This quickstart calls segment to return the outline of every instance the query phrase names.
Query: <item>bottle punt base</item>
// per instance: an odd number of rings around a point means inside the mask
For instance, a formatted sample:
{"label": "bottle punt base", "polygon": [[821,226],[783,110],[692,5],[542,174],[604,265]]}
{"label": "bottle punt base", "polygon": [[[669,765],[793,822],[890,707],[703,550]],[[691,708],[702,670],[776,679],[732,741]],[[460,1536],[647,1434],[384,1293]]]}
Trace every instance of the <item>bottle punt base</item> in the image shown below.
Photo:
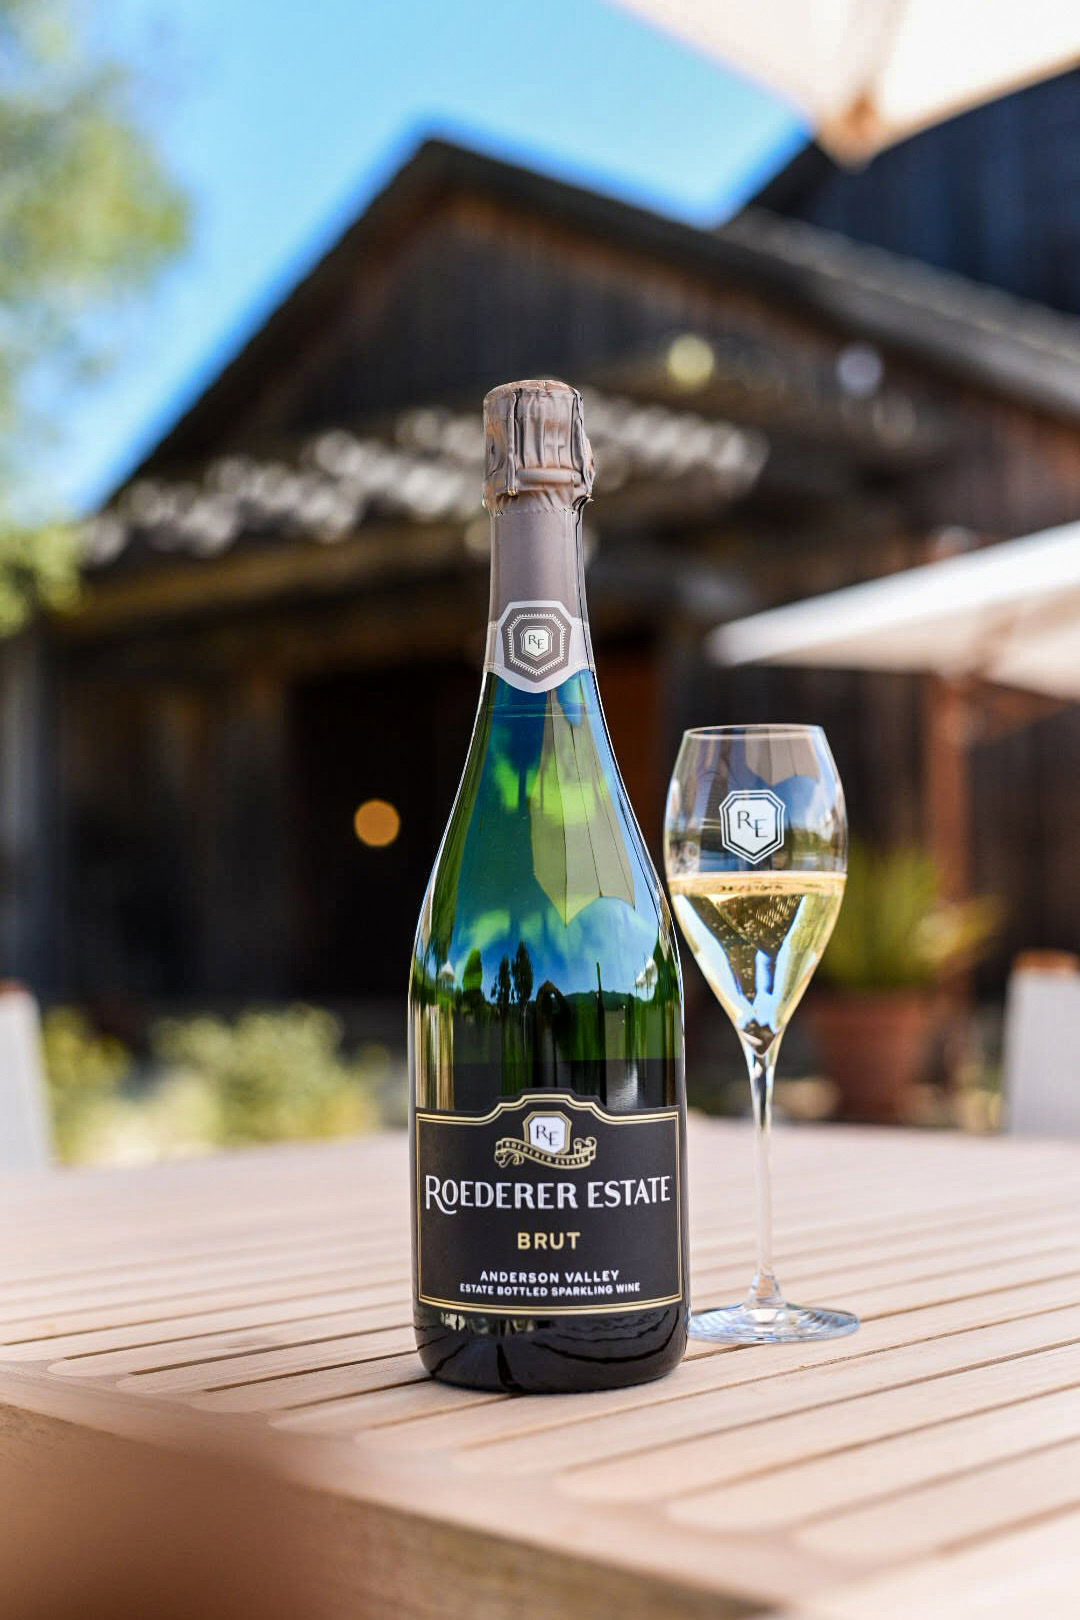
{"label": "bottle punt base", "polygon": [[465,1330],[418,1316],[416,1327],[418,1355],[424,1368],[438,1380],[461,1387],[513,1393],[564,1393],[625,1387],[661,1378],[678,1365],[686,1347],[686,1308],[674,1305],[649,1314],[648,1323],[636,1316],[538,1320],[529,1330],[508,1329],[505,1319],[478,1317],[476,1329]]}
{"label": "bottle punt base", "polygon": [[776,1304],[761,1305],[744,1302],[691,1314],[688,1333],[692,1339],[716,1343],[739,1344],[799,1342],[836,1338],[855,1332],[859,1326],[859,1318],[852,1313],[830,1308],[803,1307],[782,1301]]}

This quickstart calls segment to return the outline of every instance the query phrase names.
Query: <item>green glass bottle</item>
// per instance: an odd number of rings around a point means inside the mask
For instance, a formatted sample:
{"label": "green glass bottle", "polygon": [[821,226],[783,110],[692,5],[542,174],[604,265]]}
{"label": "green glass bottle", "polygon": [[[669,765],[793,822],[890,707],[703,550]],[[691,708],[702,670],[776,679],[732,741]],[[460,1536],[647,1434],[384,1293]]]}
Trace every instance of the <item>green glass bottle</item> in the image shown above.
{"label": "green glass bottle", "polygon": [[433,1374],[453,1383],[498,1390],[576,1390],[623,1385],[661,1376],[684,1352],[688,1301],[682,999],[679,961],[666,901],[620,780],[597,693],[584,592],[580,515],[592,488],[592,463],[578,392],[562,383],[529,381],[497,387],[485,400],[486,504],[491,517],[491,603],[482,695],[463,777],[423,903],[412,961],[409,1001],[416,1336],[422,1362]]}

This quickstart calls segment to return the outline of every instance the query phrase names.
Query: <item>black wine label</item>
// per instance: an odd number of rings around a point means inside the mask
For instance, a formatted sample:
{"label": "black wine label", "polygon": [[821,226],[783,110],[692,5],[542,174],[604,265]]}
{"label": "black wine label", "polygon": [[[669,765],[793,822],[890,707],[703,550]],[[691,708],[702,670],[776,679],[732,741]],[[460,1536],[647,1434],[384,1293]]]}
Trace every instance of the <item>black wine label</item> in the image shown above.
{"label": "black wine label", "polygon": [[415,1119],[417,1293],[426,1304],[489,1314],[542,1315],[616,1313],[677,1303],[683,1295],[681,1228],[682,1181],[678,1109],[611,1115],[596,1103],[559,1090],[525,1093],[480,1116],[417,1111]]}

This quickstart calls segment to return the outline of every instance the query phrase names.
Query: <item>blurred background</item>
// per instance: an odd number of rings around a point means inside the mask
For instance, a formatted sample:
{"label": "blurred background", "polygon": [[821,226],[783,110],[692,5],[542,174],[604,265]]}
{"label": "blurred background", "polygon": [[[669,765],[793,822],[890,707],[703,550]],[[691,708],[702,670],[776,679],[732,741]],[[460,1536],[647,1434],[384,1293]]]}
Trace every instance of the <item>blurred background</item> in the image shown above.
{"label": "blurred background", "polygon": [[[1080,893],[1080,578],[1080,396],[1080,43],[1029,28],[1044,57],[1000,68],[944,35],[908,52],[935,105],[869,97],[865,38],[829,91],[819,60],[755,25],[753,8],[567,0],[491,13],[473,0],[312,0],[303,8],[222,0],[0,1],[0,977],[30,990],[45,1030],[8,1050],[41,1052],[53,1146],[68,1161],[153,1158],[258,1140],[353,1131],[405,1120],[404,990],[417,911],[465,755],[479,684],[487,601],[487,521],[480,507],[482,394],[498,381],[551,373],[583,388],[599,474],[586,520],[589,596],[601,691],[625,781],[657,863],[666,782],[683,727],[767,719],[824,724],[844,779],[856,847],[838,934],[786,1042],[781,1107],[794,1118],[850,1117],[988,1130],[1000,1124],[1006,989],[1026,970],[1075,997]],[[745,1108],[739,1046],[690,962],[686,962],[690,1102],[717,1111]],[[910,583],[899,621],[876,596],[855,598],[856,636],[837,642],[835,604],[800,620],[800,645],[772,657],[768,610],[933,564]],[[996,549],[1001,577],[989,596],[965,563]],[[979,82],[940,85],[941,63],[965,65]],[[1050,550],[1003,544],[1055,528]],[[1022,629],[1041,656],[1008,661]]]}

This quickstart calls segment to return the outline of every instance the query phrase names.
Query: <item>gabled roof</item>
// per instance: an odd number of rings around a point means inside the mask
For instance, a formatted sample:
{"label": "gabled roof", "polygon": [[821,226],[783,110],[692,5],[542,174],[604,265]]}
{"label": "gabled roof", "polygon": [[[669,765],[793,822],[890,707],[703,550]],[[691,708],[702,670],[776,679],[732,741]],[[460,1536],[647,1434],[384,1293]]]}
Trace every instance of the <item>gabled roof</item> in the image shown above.
{"label": "gabled roof", "polygon": [[373,257],[385,259],[434,202],[463,192],[530,213],[603,243],[760,291],[771,291],[806,314],[822,316],[841,330],[884,342],[950,372],[1064,414],[1080,417],[1080,321],[908,260],[749,208],[719,230],[705,230],[440,140],[426,141],[317,265],[297,286],[148,456],[137,474],[153,474],[215,454],[238,410],[309,334],[314,341],[350,294],[359,265]]}

